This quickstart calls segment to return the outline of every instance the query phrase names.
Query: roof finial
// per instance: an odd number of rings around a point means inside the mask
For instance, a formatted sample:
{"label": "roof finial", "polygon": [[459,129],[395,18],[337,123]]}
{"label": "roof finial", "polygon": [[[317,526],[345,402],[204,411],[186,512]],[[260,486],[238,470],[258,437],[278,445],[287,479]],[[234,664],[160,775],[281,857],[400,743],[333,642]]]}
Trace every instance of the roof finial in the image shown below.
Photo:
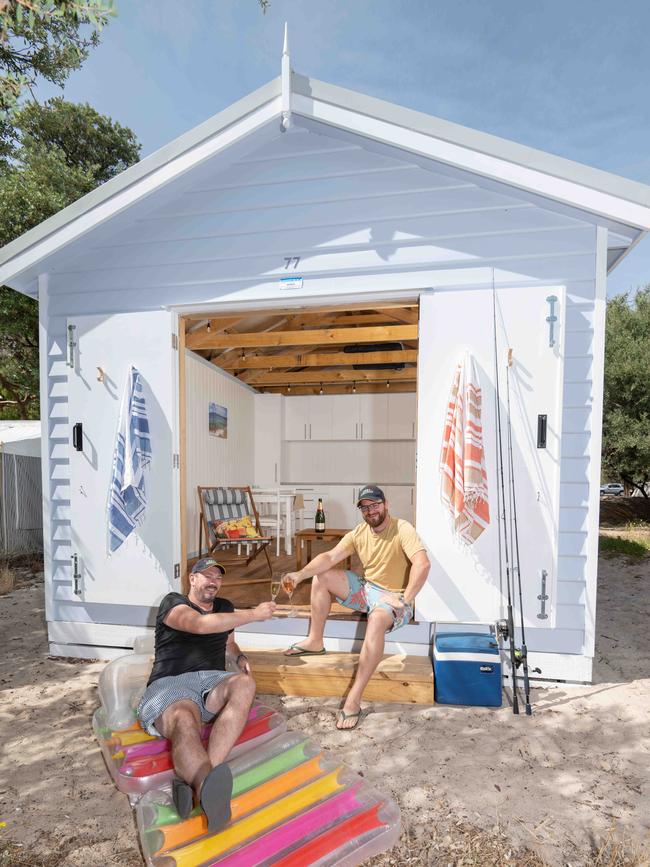
{"label": "roof finial", "polygon": [[281,129],[284,133],[291,125],[291,73],[288,43],[288,24],[285,22],[281,72],[281,102],[282,110]]}

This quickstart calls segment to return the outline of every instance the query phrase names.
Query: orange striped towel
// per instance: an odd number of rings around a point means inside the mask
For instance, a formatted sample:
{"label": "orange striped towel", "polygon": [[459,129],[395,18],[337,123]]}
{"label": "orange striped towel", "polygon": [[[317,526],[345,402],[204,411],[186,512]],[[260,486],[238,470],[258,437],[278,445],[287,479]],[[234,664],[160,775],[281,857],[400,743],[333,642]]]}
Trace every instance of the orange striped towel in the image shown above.
{"label": "orange striped towel", "polygon": [[440,465],[441,477],[441,499],[449,510],[455,530],[467,544],[473,544],[490,522],[486,470],[485,465],[481,416],[481,390],[474,360],[468,352],[465,358],[457,366],[449,398],[446,416]]}

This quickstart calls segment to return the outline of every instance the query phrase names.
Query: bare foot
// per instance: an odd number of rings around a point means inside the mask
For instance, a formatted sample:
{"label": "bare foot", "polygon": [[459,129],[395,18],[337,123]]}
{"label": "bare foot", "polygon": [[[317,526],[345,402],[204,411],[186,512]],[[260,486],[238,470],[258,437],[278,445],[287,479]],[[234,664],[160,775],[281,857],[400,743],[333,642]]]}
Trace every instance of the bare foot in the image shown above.
{"label": "bare foot", "polygon": [[336,728],[339,730],[347,730],[355,728],[358,724],[360,719],[361,711],[360,705],[352,705],[350,706],[344,706],[344,708],[338,712],[336,724]]}

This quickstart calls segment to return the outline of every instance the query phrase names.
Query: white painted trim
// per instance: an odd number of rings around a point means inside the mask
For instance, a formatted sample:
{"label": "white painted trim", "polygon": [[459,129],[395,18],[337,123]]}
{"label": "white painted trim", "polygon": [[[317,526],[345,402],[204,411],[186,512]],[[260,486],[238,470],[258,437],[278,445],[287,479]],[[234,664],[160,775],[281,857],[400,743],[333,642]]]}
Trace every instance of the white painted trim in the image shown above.
{"label": "white painted trim", "polygon": [[585,627],[584,652],[593,657],[595,650],[595,632],[597,585],[601,465],[604,388],[605,326],[607,300],[607,228],[597,227],[596,234],[595,279],[595,302],[593,324],[593,349],[592,372],[593,382],[591,412],[591,424],[589,454],[589,510],[587,524],[587,542],[585,610]]}
{"label": "white painted trim", "polygon": [[49,435],[49,383],[48,338],[49,300],[48,274],[41,274],[38,278],[39,351],[39,382],[41,416],[40,420],[41,430],[41,463],[43,526],[43,555],[45,606],[46,619],[53,617],[52,522],[51,485],[50,479],[51,469],[51,451]]}
{"label": "white painted trim", "polygon": [[493,652],[477,653],[448,651],[450,652],[439,652],[434,644],[434,659],[438,662],[468,662],[486,664],[494,664],[500,662],[499,655],[497,648]]}
{"label": "white painted trim", "polygon": [[389,144],[434,160],[567,204],[646,230],[650,229],[650,207],[620,198],[614,195],[483,152],[404,127],[330,103],[296,93],[293,100],[294,113]]}
{"label": "white painted trim", "polygon": [[111,661],[119,658],[130,652],[130,648],[118,647],[99,646],[95,645],[91,646],[50,642],[49,647],[49,655],[55,657],[68,657],[85,660],[90,660]]}
{"label": "white painted trim", "polygon": [[80,214],[12,258],[8,259],[0,268],[0,284],[7,283],[35,264],[132,205],[139,200],[172,181],[192,168],[239,141],[266,124],[280,113],[280,97],[278,96],[213,136],[159,166],[141,179]]}
{"label": "white painted trim", "polygon": [[[564,683],[586,684],[591,683],[593,660],[590,656],[575,654],[528,652],[528,662],[531,672],[530,679],[539,686],[552,685],[559,682]],[[511,681],[510,672],[511,672],[508,653],[503,653],[502,658],[502,671],[506,682]],[[517,680],[518,684],[522,682],[523,675],[521,668],[517,673]],[[541,674],[537,675],[531,673],[533,668],[541,668]]]}
{"label": "white painted trim", "polygon": [[91,648],[104,646],[111,647],[132,648],[136,637],[154,632],[152,628],[114,624],[106,624],[87,622],[57,621],[47,621],[48,641],[61,644],[89,645]]}

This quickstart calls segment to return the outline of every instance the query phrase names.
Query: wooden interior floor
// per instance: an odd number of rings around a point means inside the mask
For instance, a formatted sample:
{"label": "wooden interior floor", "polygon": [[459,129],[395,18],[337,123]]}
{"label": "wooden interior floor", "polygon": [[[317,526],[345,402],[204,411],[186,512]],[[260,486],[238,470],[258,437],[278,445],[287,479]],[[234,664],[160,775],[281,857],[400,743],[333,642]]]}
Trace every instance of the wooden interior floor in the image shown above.
{"label": "wooden interior floor", "polygon": [[[248,608],[270,599],[270,581],[266,558],[262,552],[248,567],[238,565],[229,567],[224,556],[223,561],[227,569],[221,592],[222,596],[229,599],[237,608]],[[311,580],[300,584],[292,600],[292,616],[297,617],[308,618],[310,613],[309,603]],[[275,545],[271,545],[269,551],[273,573],[283,574],[296,569],[296,551],[291,555],[284,554],[282,547],[280,557],[275,556]],[[330,616],[332,619],[357,620],[363,616],[333,602]],[[290,616],[289,600],[283,593],[276,599],[279,607],[278,616]],[[331,548],[333,544],[314,542],[312,546],[312,556]],[[361,569],[358,558],[352,557],[352,570]],[[188,559],[188,572],[197,558]],[[218,552],[215,559],[221,562]]]}

